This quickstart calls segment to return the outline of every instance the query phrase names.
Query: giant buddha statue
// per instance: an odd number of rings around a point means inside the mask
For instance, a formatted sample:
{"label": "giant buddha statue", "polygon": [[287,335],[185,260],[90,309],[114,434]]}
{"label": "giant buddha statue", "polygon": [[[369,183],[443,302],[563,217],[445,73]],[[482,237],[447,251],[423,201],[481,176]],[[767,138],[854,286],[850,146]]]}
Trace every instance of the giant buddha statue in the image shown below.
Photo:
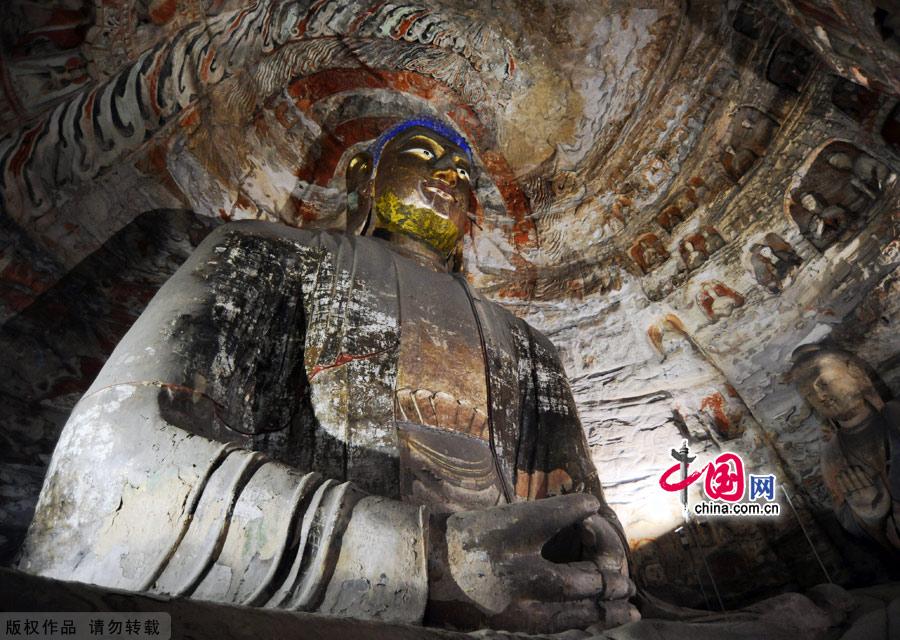
{"label": "giant buddha statue", "polygon": [[404,622],[545,632],[592,625],[613,626],[636,618],[623,531],[603,495],[562,367],[552,344],[535,329],[471,289],[457,269],[471,210],[472,150],[462,135],[445,122],[417,117],[391,128],[347,164],[348,233],[310,231],[257,221],[226,224],[212,233],[156,296],[121,342],[71,415],[55,450],[18,567],[30,573],[124,589],[244,604]]}

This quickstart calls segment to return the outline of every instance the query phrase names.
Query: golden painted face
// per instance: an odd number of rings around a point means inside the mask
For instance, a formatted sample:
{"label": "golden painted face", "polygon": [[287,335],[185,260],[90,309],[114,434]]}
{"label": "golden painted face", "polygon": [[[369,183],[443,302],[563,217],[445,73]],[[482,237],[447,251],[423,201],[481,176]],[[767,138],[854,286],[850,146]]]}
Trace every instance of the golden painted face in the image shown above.
{"label": "golden painted face", "polygon": [[445,257],[450,256],[466,229],[471,194],[470,175],[471,167],[465,151],[448,139],[429,129],[422,127],[412,127],[392,138],[382,150],[369,195],[376,228],[412,237],[424,243]]}

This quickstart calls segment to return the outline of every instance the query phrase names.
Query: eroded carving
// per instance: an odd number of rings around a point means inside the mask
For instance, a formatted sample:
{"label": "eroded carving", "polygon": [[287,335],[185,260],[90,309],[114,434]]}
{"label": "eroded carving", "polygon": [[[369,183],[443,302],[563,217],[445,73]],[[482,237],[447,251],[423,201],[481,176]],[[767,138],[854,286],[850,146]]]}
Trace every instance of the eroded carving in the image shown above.
{"label": "eroded carving", "polygon": [[763,244],[754,244],[750,249],[753,272],[757,282],[773,293],[779,293],[789,284],[793,273],[802,261],[792,247],[778,235],[774,233],[767,233]]}
{"label": "eroded carving", "polygon": [[727,174],[734,180],[738,180],[749,171],[752,167],[765,153],[779,127],[779,123],[758,109],[751,107],[742,107],[734,114],[727,143],[721,159],[722,164]]}
{"label": "eroded carving", "polygon": [[863,122],[877,111],[880,103],[878,94],[858,84],[840,77],[835,77],[831,97],[831,101],[839,110],[858,122]]}
{"label": "eroded carving", "polygon": [[766,75],[768,80],[780,88],[796,93],[800,92],[813,67],[815,60],[814,54],[797,40],[786,36],[777,45],[768,64]]}
{"label": "eroded carving", "polygon": [[697,209],[700,199],[700,194],[703,190],[701,181],[695,184],[692,179],[692,185],[684,188],[680,189],[656,217],[657,223],[670,233],[682,222],[688,219],[693,212]]}
{"label": "eroded carving", "polygon": [[690,335],[680,318],[674,314],[667,314],[665,318],[649,326],[647,330],[647,336],[651,343],[664,359],[676,352],[693,352],[696,348]]}
{"label": "eroded carving", "polygon": [[636,239],[629,251],[632,258],[640,268],[645,275],[662,264],[669,258],[669,254],[666,250],[657,236],[652,233],[646,233]]}
{"label": "eroded carving", "polygon": [[806,239],[822,252],[836,242],[846,240],[857,231],[880,200],[889,181],[894,179],[887,166],[850,143],[838,141],[829,144],[818,153],[806,172],[790,191],[789,208],[791,215]]}
{"label": "eroded carving", "polygon": [[701,234],[692,234],[680,243],[679,247],[679,251],[686,268],[690,271],[697,269],[708,259],[709,255],[704,238]]}
{"label": "eroded carving", "polygon": [[667,231],[671,233],[673,229],[685,219],[685,215],[677,205],[669,205],[662,210],[657,216],[656,219],[657,223]]}
{"label": "eroded carving", "polygon": [[709,426],[719,437],[727,440],[741,436],[745,429],[743,419],[746,408],[732,387],[726,384],[726,394],[716,391],[703,398],[700,404],[700,410]]}
{"label": "eroded carving", "polygon": [[702,283],[696,297],[697,303],[711,321],[716,322],[722,318],[730,316],[736,308],[743,306],[745,301],[743,296],[719,281],[712,281]]}
{"label": "eroded carving", "polygon": [[732,23],[733,28],[738,32],[754,40],[760,37],[765,21],[765,17],[758,6],[754,2],[743,1],[736,11],[734,19]]}
{"label": "eroded carving", "polygon": [[724,241],[719,233],[713,227],[705,226],[697,233],[688,236],[679,244],[679,252],[687,270],[691,271],[695,270],[705,263],[714,252],[724,246]]}

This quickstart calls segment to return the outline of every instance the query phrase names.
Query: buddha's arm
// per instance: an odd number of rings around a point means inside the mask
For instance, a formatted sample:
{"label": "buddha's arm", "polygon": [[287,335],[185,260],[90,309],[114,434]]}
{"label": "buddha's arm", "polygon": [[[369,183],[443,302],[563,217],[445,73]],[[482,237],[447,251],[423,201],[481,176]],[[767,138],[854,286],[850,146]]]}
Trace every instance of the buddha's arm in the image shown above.
{"label": "buddha's arm", "polygon": [[270,460],[250,450],[255,437],[274,437],[295,415],[302,376],[304,325],[301,288],[315,266],[317,248],[304,236],[279,227],[256,225],[223,228],[213,233],[159,293],[119,345],[67,423],[53,457],[20,564],[23,570],[64,579],[253,605],[282,607],[412,622],[421,619],[427,595],[424,543],[425,527],[420,507],[365,495],[349,483],[339,483]]}
{"label": "buddha's arm", "polygon": [[[629,547],[624,531],[614,511],[606,502],[598,472],[593,462],[571,389],[557,351],[548,338],[532,328],[528,327],[530,358],[534,366],[533,379],[536,401],[535,413],[530,419],[536,424],[531,428],[535,433],[530,442],[523,442],[524,449],[530,450],[529,458],[545,469],[543,478],[544,486],[535,490],[533,486],[530,492],[550,496],[573,492],[586,492],[595,495],[601,503],[600,512],[613,526],[619,534],[625,549]],[[519,465],[521,474],[526,462],[520,455]],[[541,474],[532,472],[532,481]]]}
{"label": "buddha's arm", "polygon": [[[627,543],[618,519],[605,502],[597,472],[590,457],[572,394],[556,351],[548,339],[518,319],[505,320],[513,335],[521,410],[517,439],[511,444],[503,431],[496,435],[505,450],[515,449],[515,490],[517,498],[514,504],[489,510],[452,515],[446,522],[446,536],[434,535],[431,578],[433,587],[427,617],[436,620],[453,620],[457,625],[469,615],[492,627],[549,631],[592,624],[598,620],[610,627],[639,618],[637,610],[627,601],[636,589],[629,578]],[[486,308],[490,323],[501,325],[505,317]],[[446,560],[440,557],[440,544],[446,539]],[[441,580],[441,575],[451,575],[453,580]],[[472,548],[470,556],[461,553]],[[563,530],[567,535],[553,536]]]}

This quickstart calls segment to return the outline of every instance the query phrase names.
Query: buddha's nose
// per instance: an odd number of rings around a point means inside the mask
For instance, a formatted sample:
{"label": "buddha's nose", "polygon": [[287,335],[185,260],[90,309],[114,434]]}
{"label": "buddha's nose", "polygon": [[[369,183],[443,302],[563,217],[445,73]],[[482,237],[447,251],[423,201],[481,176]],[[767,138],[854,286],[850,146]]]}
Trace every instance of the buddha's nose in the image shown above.
{"label": "buddha's nose", "polygon": [[447,183],[451,186],[455,186],[458,178],[457,172],[455,168],[444,168],[440,169],[436,169],[433,173],[433,177]]}

